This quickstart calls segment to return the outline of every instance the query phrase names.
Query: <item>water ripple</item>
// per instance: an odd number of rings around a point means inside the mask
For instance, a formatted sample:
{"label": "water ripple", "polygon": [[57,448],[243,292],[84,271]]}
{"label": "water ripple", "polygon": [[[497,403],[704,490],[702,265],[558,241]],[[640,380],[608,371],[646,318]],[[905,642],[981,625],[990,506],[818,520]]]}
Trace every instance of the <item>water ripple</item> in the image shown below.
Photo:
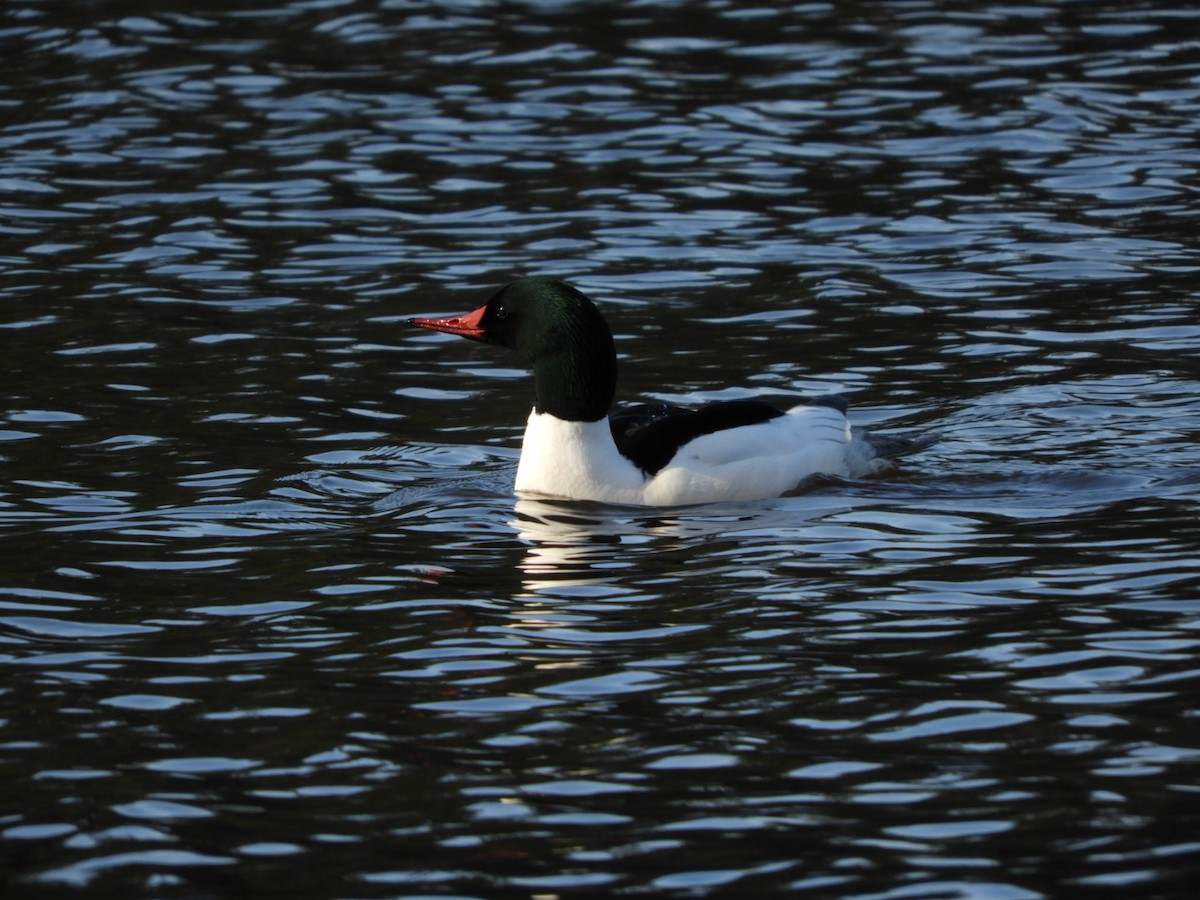
{"label": "water ripple", "polygon": [[[1196,303],[1193,10],[1150,3],[947,9],[923,2],[846,12],[835,6],[344,3],[237,9],[69,9],[17,1],[0,12],[7,79],[0,89],[0,310],[7,357],[1,411],[0,754],[12,797],[0,818],[0,852],[9,890],[81,888],[127,896],[283,892],[296,896],[500,893],[1039,897],[1128,891],[1186,895],[1198,853],[1191,797],[1197,612]],[[942,442],[882,481],[824,481],[780,500],[665,511],[514,499],[510,488],[531,385],[515,362],[475,345],[401,330],[411,314],[462,311],[518,273],[564,276],[598,299],[616,330],[624,397],[675,401],[846,393],[857,427],[940,430]]]}

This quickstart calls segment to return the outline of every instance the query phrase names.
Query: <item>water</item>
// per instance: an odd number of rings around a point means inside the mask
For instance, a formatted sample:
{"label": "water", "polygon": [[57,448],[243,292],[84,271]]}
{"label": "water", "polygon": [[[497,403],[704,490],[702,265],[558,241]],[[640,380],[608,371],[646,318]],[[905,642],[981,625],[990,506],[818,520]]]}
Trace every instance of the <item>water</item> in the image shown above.
{"label": "water", "polygon": [[[794,896],[876,898],[1190,897],[1200,871],[1197,711],[1200,559],[1197,355],[1197,12],[1158,3],[799,5],[299,2],[271,7],[21,3],[0,12],[0,320],[6,368],[0,405],[0,855],[6,897],[377,897]],[[884,480],[821,483],[781,500],[661,511],[515,499],[509,490],[532,385],[502,351],[400,327],[411,314],[463,312],[521,273],[563,276],[599,300],[616,330],[625,400],[848,394],[857,425],[943,432],[944,440]]]}

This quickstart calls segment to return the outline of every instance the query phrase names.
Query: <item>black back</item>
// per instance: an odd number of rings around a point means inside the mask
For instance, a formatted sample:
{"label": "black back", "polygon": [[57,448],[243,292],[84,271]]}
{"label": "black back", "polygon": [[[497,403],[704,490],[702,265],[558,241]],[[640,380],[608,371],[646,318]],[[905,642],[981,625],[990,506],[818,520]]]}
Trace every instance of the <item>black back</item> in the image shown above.
{"label": "black back", "polygon": [[784,414],[781,410],[763,401],[751,399],[712,402],[693,411],[665,404],[644,404],[610,416],[610,424],[618,450],[651,477],[668,464],[684,444],[700,436],[732,428],[763,423]]}

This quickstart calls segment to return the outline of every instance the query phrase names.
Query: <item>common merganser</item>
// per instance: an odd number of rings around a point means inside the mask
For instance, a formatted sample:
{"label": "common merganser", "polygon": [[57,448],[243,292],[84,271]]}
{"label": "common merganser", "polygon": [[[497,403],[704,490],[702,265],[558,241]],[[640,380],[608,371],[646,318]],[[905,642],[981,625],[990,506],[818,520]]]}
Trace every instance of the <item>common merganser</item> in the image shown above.
{"label": "common merganser", "polygon": [[763,401],[748,399],[717,401],[692,411],[664,404],[646,404],[609,417],[617,379],[617,361],[612,335],[604,317],[589,299],[565,282],[544,278],[522,278],[500,289],[482,306],[464,315],[439,319],[413,318],[405,324],[510,348],[534,371],[536,401],[525,430],[515,484],[517,493],[645,506],[671,506],[709,502],[753,500],[781,496],[814,475],[861,477],[877,470],[882,460],[928,447],[937,437],[852,436],[842,397],[826,397],[782,411]]}

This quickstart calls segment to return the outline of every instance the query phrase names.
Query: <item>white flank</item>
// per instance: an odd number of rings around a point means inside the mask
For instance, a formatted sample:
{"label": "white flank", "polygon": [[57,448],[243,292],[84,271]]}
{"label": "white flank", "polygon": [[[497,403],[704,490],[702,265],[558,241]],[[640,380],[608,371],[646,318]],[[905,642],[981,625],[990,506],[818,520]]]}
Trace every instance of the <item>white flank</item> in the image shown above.
{"label": "white flank", "polygon": [[519,493],[627,504],[660,506],[761,499],[782,495],[813,475],[862,475],[870,454],[863,441],[851,440],[849,424],[842,412],[828,406],[799,406],[768,422],[728,429],[704,435],[682,446],[672,460],[650,479],[617,450],[607,422],[568,422],[546,414],[532,413],[527,424],[515,485]]}

